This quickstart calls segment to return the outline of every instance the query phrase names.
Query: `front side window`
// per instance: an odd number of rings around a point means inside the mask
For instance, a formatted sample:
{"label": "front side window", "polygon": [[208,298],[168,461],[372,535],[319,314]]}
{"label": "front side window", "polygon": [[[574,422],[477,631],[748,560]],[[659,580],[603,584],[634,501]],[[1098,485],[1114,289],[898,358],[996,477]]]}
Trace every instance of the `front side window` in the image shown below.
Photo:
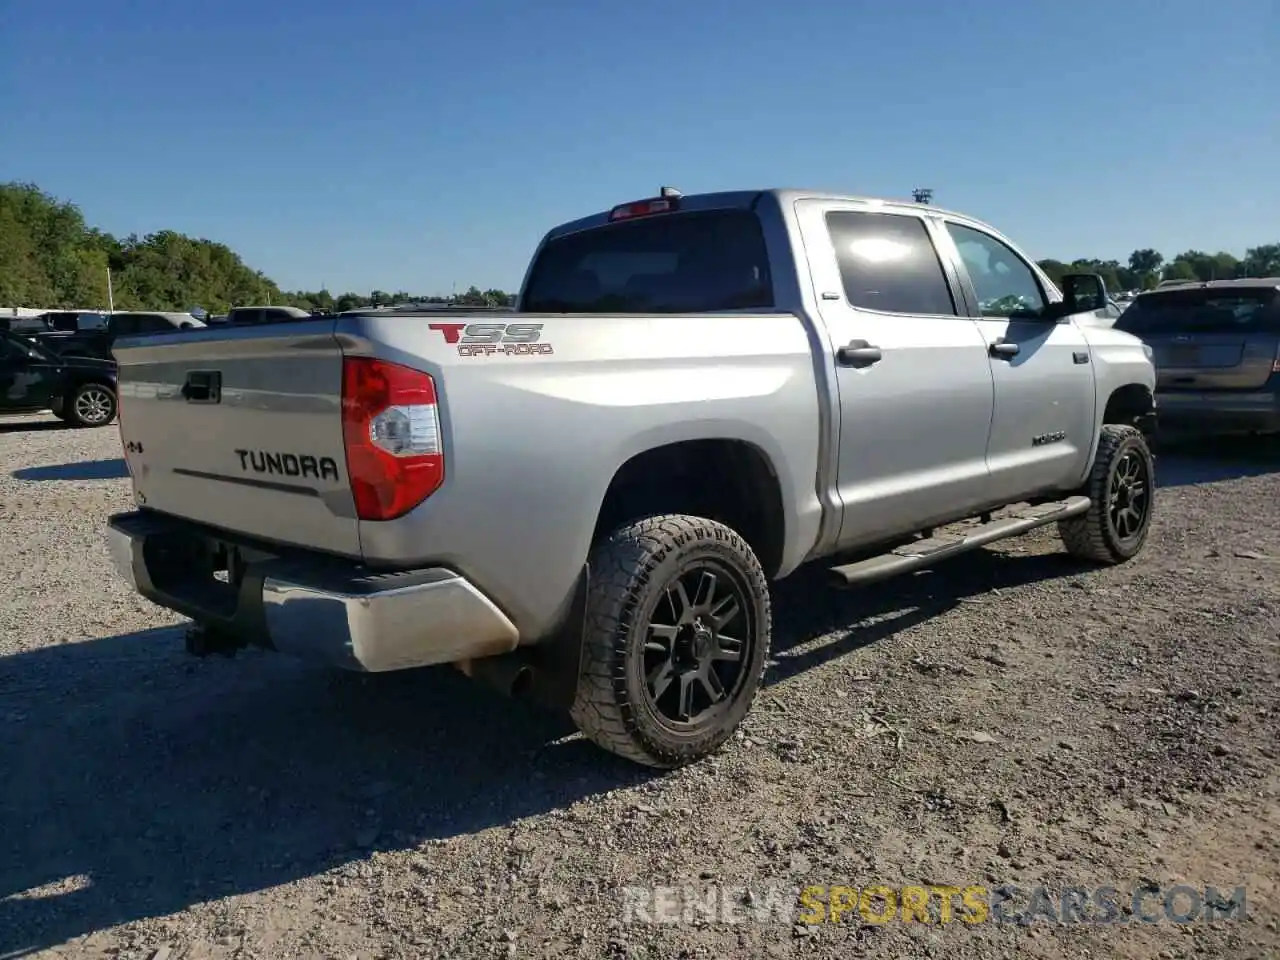
{"label": "front side window", "polygon": [[956,308],[942,265],[923,220],[916,216],[856,211],[830,211],[826,216],[828,231],[835,250],[846,298],[855,307],[891,313],[926,315],[956,315]]}
{"label": "front side window", "polygon": [[946,227],[956,245],[976,292],[980,312],[983,317],[1009,317],[1016,314],[1039,313],[1047,306],[1047,300],[1038,280],[1029,265],[1008,246],[986,233],[948,221]]}

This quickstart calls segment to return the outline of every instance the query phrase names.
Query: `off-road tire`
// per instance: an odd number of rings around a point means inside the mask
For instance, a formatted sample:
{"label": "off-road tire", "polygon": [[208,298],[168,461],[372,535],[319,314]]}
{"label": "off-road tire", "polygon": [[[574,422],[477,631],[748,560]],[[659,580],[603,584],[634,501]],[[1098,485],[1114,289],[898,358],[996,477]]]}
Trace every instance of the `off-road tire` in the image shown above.
{"label": "off-road tire", "polygon": [[[1144,436],[1137,428],[1126,425],[1107,424],[1103,425],[1093,466],[1089,478],[1081,492],[1093,501],[1088,512],[1058,523],[1059,533],[1069,554],[1077,558],[1098,564],[1113,565],[1130,560],[1142,550],[1147,539],[1153,514],[1154,480],[1154,459]],[[1118,466],[1131,453],[1142,459],[1146,469],[1147,499],[1144,516],[1138,531],[1129,538],[1121,537],[1112,521],[1109,508],[1112,483]]]}
{"label": "off-road tire", "polygon": [[[687,515],[658,515],[632,522],[619,528],[593,550],[590,559],[591,585],[588,597],[581,672],[570,716],[584,735],[605,750],[649,767],[674,768],[703,758],[721,747],[751,708],[767,662],[771,632],[771,608],[768,581],[755,554],[741,536],[722,523]],[[696,730],[675,731],[652,705],[643,673],[643,653],[653,615],[673,577],[696,566],[700,558],[730,569],[740,580],[753,629],[742,656],[737,691],[725,699],[724,711]]]}
{"label": "off-road tire", "polygon": [[[115,421],[118,411],[118,399],[114,390],[104,384],[91,382],[79,385],[65,400],[63,408],[65,421],[77,427],[92,428],[106,426]],[[106,398],[107,405],[101,419],[85,417],[80,410],[89,394]],[[99,404],[92,405],[95,410],[101,408]]]}

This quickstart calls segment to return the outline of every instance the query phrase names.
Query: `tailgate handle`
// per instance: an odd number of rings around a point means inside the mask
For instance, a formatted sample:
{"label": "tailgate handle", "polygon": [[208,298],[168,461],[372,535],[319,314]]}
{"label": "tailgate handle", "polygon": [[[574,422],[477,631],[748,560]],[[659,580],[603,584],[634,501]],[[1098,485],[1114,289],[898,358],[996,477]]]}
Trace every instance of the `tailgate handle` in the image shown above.
{"label": "tailgate handle", "polygon": [[221,398],[221,371],[189,371],[181,391],[183,397],[190,403],[219,403]]}

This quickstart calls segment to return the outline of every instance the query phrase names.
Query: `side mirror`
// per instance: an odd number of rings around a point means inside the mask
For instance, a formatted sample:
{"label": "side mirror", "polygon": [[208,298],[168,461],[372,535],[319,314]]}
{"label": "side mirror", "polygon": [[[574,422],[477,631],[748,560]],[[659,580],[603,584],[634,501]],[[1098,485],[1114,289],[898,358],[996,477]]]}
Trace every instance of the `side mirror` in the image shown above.
{"label": "side mirror", "polygon": [[1064,308],[1068,315],[1089,312],[1105,309],[1109,304],[1104,280],[1099,274],[1068,274],[1063,277]]}

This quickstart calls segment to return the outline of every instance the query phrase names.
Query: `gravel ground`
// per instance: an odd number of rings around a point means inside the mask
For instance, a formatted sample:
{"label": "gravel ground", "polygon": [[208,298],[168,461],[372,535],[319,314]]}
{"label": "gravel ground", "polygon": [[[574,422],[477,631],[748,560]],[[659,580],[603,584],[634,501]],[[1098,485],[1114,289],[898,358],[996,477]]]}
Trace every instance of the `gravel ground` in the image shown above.
{"label": "gravel ground", "polygon": [[[834,593],[806,575],[777,589],[775,665],[741,736],[716,757],[671,775],[640,771],[591,748],[563,722],[479,689],[448,668],[377,677],[336,674],[263,653],[198,662],[183,655],[176,619],[133,595],[111,575],[102,534],[105,515],[132,504],[114,430],[74,431],[40,418],[0,419],[0,575],[7,585],[0,618],[0,955],[140,958],[430,957],[1276,957],[1280,847],[1280,519],[1280,455],[1179,453],[1162,457],[1158,521],[1146,553],[1123,568],[1090,571],[1068,561],[1050,532],[1003,544],[923,575],[852,594]],[[800,924],[771,896],[797,885],[922,884],[1117,887],[1123,906],[1136,886],[1181,883],[1247,891],[1247,921],[1129,924],[870,923],[851,910],[839,924]],[[731,913],[709,921],[693,899],[686,924],[627,889],[660,884],[699,894],[722,889]]]}

